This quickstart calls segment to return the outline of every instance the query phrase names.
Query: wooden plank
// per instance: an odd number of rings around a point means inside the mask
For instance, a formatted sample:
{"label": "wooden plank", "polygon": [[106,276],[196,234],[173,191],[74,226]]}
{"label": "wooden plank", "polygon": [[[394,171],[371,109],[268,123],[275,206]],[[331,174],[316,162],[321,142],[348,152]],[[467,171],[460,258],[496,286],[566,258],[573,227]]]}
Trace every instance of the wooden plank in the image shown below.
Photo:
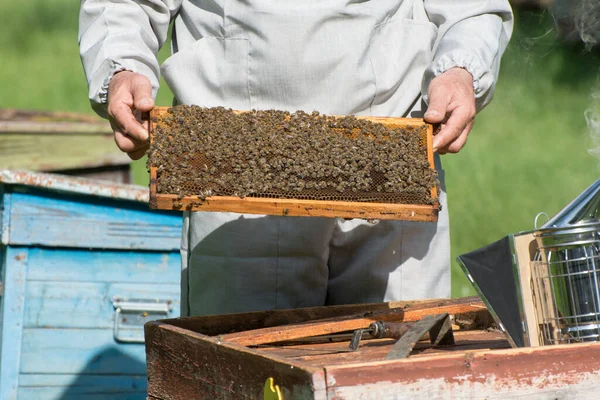
{"label": "wooden plank", "polygon": [[116,166],[103,166],[90,168],[88,167],[84,167],[72,169],[53,171],[53,173],[69,176],[83,178],[96,181],[109,181],[118,184],[133,184],[132,171],[129,165],[120,165]]}
{"label": "wooden plank", "polygon": [[79,135],[75,134],[67,135],[30,134],[0,134],[0,169],[22,169],[40,171],[52,171],[79,168],[89,168],[112,165],[128,165],[132,161],[115,146],[113,135]]}
{"label": "wooden plank", "polygon": [[88,196],[88,200],[91,198],[105,198],[117,200],[125,204],[129,201],[136,203],[148,203],[148,194],[147,189],[141,186],[101,181],[96,181],[84,178],[58,174],[51,174],[38,172],[11,170],[0,170],[0,182],[8,187],[21,192],[26,191],[38,193],[42,196],[46,192],[59,192],[63,194]]}
{"label": "wooden plank", "polygon": [[148,385],[148,395],[152,398],[176,400],[203,399],[262,399],[264,384],[270,376],[279,387],[285,399],[325,399],[325,379],[322,368],[315,368],[293,361],[287,361],[281,358],[263,355],[242,347],[218,342],[217,339],[201,335],[159,322],[153,322],[146,325]]}
{"label": "wooden plank", "polygon": [[119,344],[114,339],[112,330],[108,329],[23,329],[20,372],[22,373],[37,374],[104,374],[143,375],[145,370],[145,353],[143,344]]}
{"label": "wooden plank", "polygon": [[178,209],[173,206],[178,200],[182,205],[181,210],[196,211],[216,211],[252,214],[264,214],[286,216],[306,216],[340,218],[352,218],[390,220],[404,220],[426,222],[436,222],[439,211],[435,206],[423,205],[349,202],[261,198],[225,196],[216,196],[208,197],[200,204],[196,196],[186,196],[179,200],[176,195],[157,194],[151,197],[150,204],[153,209],[169,210]]}
{"label": "wooden plank", "polygon": [[24,310],[25,288],[27,276],[27,249],[9,247],[4,249],[5,260],[3,264],[2,277],[4,293],[0,299],[0,316],[2,322],[0,326],[0,399],[12,400],[17,398],[18,374],[21,363],[22,347],[23,317]]}
{"label": "wooden plank", "polygon": [[83,400],[81,399],[90,400],[146,400],[147,398],[145,392],[127,393],[114,393],[110,392],[104,393],[72,393],[71,390],[63,391],[62,389],[54,388],[46,389],[48,388],[26,388],[19,390],[17,400]]}
{"label": "wooden plank", "polygon": [[447,300],[435,305],[416,306],[406,310],[398,308],[387,311],[372,312],[366,315],[359,315],[313,321],[297,324],[292,324],[284,326],[265,328],[228,334],[220,335],[219,339],[224,342],[233,343],[246,346],[251,346],[313,336],[324,335],[366,328],[374,321],[385,321],[389,322],[414,321],[421,320],[424,316],[445,313],[453,314],[480,310],[485,308],[483,302],[470,298],[467,300],[463,299]]}
{"label": "wooden plank", "polygon": [[[562,297],[568,296],[564,291],[561,297],[561,291],[557,291],[557,285],[553,284],[554,280],[550,276],[550,269],[548,263],[548,256],[546,251],[539,251],[539,260],[529,262],[528,266],[531,274],[531,284],[533,291],[532,297],[534,312],[533,316],[538,322],[537,329],[539,336],[540,343],[551,344],[564,337],[558,322],[560,316],[557,302]],[[535,259],[532,256],[531,260]]]}
{"label": "wooden plank", "polygon": [[[288,216],[309,216],[339,218],[352,218],[390,220],[403,220],[427,222],[434,222],[438,220],[439,204],[425,205],[332,201],[281,199],[247,197],[243,199],[235,196],[212,196],[199,203],[197,196],[186,196],[179,200],[177,194],[156,194],[156,182],[157,178],[156,167],[150,167],[150,204],[151,208],[166,210],[217,211]],[[410,126],[414,127],[427,126],[426,142],[427,146],[427,157],[431,168],[435,169],[432,146],[432,139],[434,127],[417,118],[401,118],[360,116],[359,119],[363,119],[393,127],[403,127]],[[151,111],[150,120],[150,136],[152,139],[155,120],[167,111],[168,107],[156,107]],[[437,189],[433,187],[431,193],[433,199],[437,198]]]}
{"label": "wooden plank", "polygon": [[[4,280],[3,282],[5,271],[5,267],[7,263],[6,256],[7,247],[0,244],[0,321],[1,321],[2,321],[1,317],[2,317],[2,297],[4,294]],[[0,323],[0,333],[1,331],[2,322],[1,322]],[[0,334],[0,340],[1,338],[1,332]]]}
{"label": "wooden plank", "polygon": [[74,282],[98,282],[113,283],[126,282],[131,284],[140,283],[146,283],[172,285],[179,285],[180,280],[181,260],[179,251],[149,252],[116,251],[35,247],[28,250],[29,263],[28,276],[29,281]]}
{"label": "wooden plank", "polygon": [[0,183],[0,245],[8,245],[10,238],[9,239],[10,227],[10,219],[11,199],[11,195],[12,194],[8,193],[6,185]]}
{"label": "wooden plank", "polygon": [[160,209],[157,204],[158,198],[155,194],[157,193],[157,169],[153,167],[151,167],[149,173],[150,174],[149,181],[149,207],[152,209]]}
{"label": "wooden plank", "polygon": [[[374,116],[354,116],[358,119],[367,120],[375,123],[379,123],[394,127],[401,127],[408,126],[419,127],[425,124],[423,118],[406,118],[396,117]],[[150,124],[155,123],[156,119],[168,112],[171,107],[169,106],[157,106],[152,109],[149,116],[148,114],[142,118],[150,118]],[[233,113],[240,114],[247,112],[247,110],[233,110]]]}
{"label": "wooden plank", "polygon": [[173,308],[169,315],[153,313],[146,315],[141,311],[134,314],[126,313],[121,316],[121,326],[140,329],[139,335],[144,323],[156,319],[173,318],[180,315],[180,284],[139,284],[131,283],[113,284],[85,282],[62,282],[28,281],[26,289],[26,296],[23,323],[24,328],[106,329],[112,330],[114,326],[115,310],[112,303],[114,297],[131,300],[146,300],[152,302],[169,302]]}
{"label": "wooden plank", "polygon": [[81,122],[104,125],[107,131],[110,127],[107,121],[95,115],[60,111],[48,111],[8,108],[0,108],[0,120],[5,121],[25,121],[42,123],[43,122]]}
{"label": "wooden plank", "polygon": [[[288,359],[305,362],[317,367],[325,367],[337,365],[376,362],[385,360],[388,353],[396,339],[367,339],[362,341],[360,348],[356,351],[348,351],[349,339],[345,342],[297,345],[285,346],[260,347],[258,352],[274,355]],[[423,341],[417,344],[411,354],[410,358],[449,354],[463,353],[467,351],[511,348],[504,334],[498,331],[455,331],[454,335],[456,343],[452,346],[444,346],[436,348],[431,347],[429,341]]]}
{"label": "wooden plank", "polygon": [[[437,125],[427,124],[427,133],[426,137],[427,153],[427,158],[429,162],[430,168],[436,169],[435,164],[434,158],[433,143],[433,136],[439,132],[442,125],[436,124]],[[438,199],[439,194],[436,186],[431,187],[431,199]],[[440,209],[439,201],[434,205],[436,212],[439,213]],[[435,221],[437,221],[437,213],[436,215]]]}
{"label": "wooden plank", "polygon": [[600,390],[600,343],[587,344],[583,344],[502,350],[469,352],[443,356],[434,356],[411,359],[326,367],[329,399],[427,398],[432,399],[462,398],[469,399],[492,399],[496,400],[512,398],[527,399],[554,399],[561,398],[596,399]]}
{"label": "wooden plank", "polygon": [[533,289],[534,285],[530,264],[536,254],[532,254],[532,244],[535,245],[535,239],[532,233],[529,234],[515,235],[513,239],[519,272],[519,279],[521,287],[520,295],[523,308],[523,316],[526,326],[527,339],[529,340],[529,346],[533,347],[537,347],[543,344],[542,332],[539,327],[538,312],[535,299],[533,295],[534,291]]}
{"label": "wooden plank", "polygon": [[78,135],[90,135],[107,137],[112,139],[113,132],[108,121],[86,122],[64,121],[36,121],[22,120],[12,121],[0,120],[0,133],[3,137],[7,134],[36,134],[41,136],[45,134],[50,135],[67,135],[71,136]]}
{"label": "wooden plank", "polygon": [[20,388],[32,387],[31,388],[67,387],[71,386],[85,388],[92,388],[96,390],[127,392],[145,390],[147,385],[145,374],[135,375],[113,375],[91,374],[57,374],[20,374],[19,384]]}
{"label": "wooden plank", "polygon": [[96,399],[145,399],[147,387],[145,375],[130,376],[110,375],[46,374],[20,374],[17,400],[54,400],[59,399],[63,400]]}
{"label": "wooden plank", "polygon": [[[385,303],[373,303],[301,308],[295,309],[286,309],[250,312],[231,314],[184,318],[164,321],[165,323],[182,328],[186,330],[212,336],[227,333],[305,322],[320,319],[338,317],[377,311],[389,310],[398,308],[410,309],[415,307],[442,303],[445,299],[426,299],[428,300],[400,301]],[[479,297],[471,297],[470,301],[479,302]]]}
{"label": "wooden plank", "polygon": [[10,235],[11,244],[36,244],[54,247],[93,248],[161,250],[178,251],[180,246],[181,218],[179,214],[154,213],[147,209],[146,205],[132,202],[94,198],[89,196],[65,195],[28,189],[25,193],[12,193]]}

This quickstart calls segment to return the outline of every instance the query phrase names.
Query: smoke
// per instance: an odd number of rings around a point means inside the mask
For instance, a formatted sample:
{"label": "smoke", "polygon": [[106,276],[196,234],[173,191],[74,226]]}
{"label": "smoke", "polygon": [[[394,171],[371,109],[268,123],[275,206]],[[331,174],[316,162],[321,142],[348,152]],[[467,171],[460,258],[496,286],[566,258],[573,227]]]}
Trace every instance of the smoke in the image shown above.
{"label": "smoke", "polygon": [[[575,11],[575,26],[580,37],[585,44],[587,51],[591,50],[600,40],[600,0],[580,0]],[[597,81],[591,93],[591,106],[584,113],[587,124],[589,135],[589,141],[588,152],[592,155],[600,158],[600,81]]]}
{"label": "smoke", "polygon": [[589,135],[589,139],[588,152],[595,157],[600,158],[600,86],[596,85],[591,95],[592,105],[584,113],[587,124]]}
{"label": "smoke", "polygon": [[575,25],[580,37],[586,45],[586,48],[589,50],[597,44],[600,39],[600,0],[580,0],[575,11]]}

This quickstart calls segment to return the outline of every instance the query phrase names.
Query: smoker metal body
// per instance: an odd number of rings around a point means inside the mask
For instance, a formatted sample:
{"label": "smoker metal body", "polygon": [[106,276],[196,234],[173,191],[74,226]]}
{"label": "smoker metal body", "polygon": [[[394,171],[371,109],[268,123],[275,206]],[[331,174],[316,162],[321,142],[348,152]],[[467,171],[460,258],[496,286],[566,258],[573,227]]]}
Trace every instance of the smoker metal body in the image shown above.
{"label": "smoker metal body", "polygon": [[597,217],[600,213],[600,179],[588,188],[555,216],[534,233],[538,246],[538,252],[531,265],[541,314],[540,327],[545,344],[557,344],[587,341],[598,341],[600,337],[600,221]]}
{"label": "smoker metal body", "polygon": [[544,238],[537,257],[532,264],[537,292],[540,294],[540,304],[542,315],[542,329],[544,338],[549,344],[568,343],[575,341],[597,341],[600,337],[600,325],[599,321],[600,311],[600,241],[599,232],[600,226],[594,230],[582,233],[567,233],[562,236],[548,238]]}

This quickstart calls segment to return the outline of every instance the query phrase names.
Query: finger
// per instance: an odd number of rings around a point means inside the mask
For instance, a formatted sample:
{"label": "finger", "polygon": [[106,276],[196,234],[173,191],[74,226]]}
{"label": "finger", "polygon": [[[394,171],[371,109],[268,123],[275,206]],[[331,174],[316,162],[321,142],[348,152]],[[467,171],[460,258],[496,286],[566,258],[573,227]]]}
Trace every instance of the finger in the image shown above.
{"label": "finger", "polygon": [[108,112],[111,119],[114,120],[117,125],[118,130],[127,135],[139,141],[146,141],[148,138],[148,132],[136,118],[131,108],[126,103],[118,101],[113,101],[109,106]]}
{"label": "finger", "polygon": [[152,86],[150,80],[146,76],[137,74],[133,80],[131,88],[134,102],[134,105],[136,109],[143,112],[150,111],[154,106],[154,102],[152,94]]}
{"label": "finger", "polygon": [[433,147],[434,151],[445,148],[457,139],[466,127],[469,122],[474,118],[468,107],[458,107],[452,111],[447,121],[443,126],[441,130],[433,139]]}
{"label": "finger", "polygon": [[115,133],[114,138],[117,145],[120,150],[126,153],[129,153],[138,150],[144,146],[143,142],[140,142],[118,130],[113,133]]}
{"label": "finger", "polygon": [[132,152],[129,152],[128,155],[132,160],[137,160],[143,157],[145,154],[147,150],[147,148],[143,148]]}
{"label": "finger", "polygon": [[112,129],[114,133],[114,139],[117,146],[120,150],[126,153],[130,152],[135,150],[139,143],[131,137],[123,133],[117,121],[111,118],[109,120]]}
{"label": "finger", "polygon": [[449,91],[442,87],[434,86],[430,89],[429,101],[429,105],[425,114],[424,113],[424,118],[426,122],[434,124],[437,123],[441,123],[445,120],[448,110],[448,106],[450,99],[450,95]]}
{"label": "finger", "polygon": [[465,145],[467,141],[470,132],[474,124],[474,120],[469,122],[465,128],[461,133],[457,139],[451,143],[444,149],[444,153],[458,153]]}

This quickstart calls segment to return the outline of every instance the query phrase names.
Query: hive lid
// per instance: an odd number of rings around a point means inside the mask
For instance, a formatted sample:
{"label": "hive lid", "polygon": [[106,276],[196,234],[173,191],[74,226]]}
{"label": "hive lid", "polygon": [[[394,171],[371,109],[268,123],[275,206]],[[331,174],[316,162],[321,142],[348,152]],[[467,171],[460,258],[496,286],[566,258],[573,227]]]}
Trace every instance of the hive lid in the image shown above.
{"label": "hive lid", "polygon": [[561,210],[538,230],[552,230],[566,228],[570,228],[595,224],[600,224],[600,179],[599,179],[591,185]]}
{"label": "hive lid", "polygon": [[0,169],[0,184],[33,187],[70,194],[76,193],[86,195],[116,199],[121,200],[128,200],[146,203],[148,202],[148,188],[136,185],[115,183],[94,179],[68,176],[59,174],[44,173],[20,170],[6,170]]}

